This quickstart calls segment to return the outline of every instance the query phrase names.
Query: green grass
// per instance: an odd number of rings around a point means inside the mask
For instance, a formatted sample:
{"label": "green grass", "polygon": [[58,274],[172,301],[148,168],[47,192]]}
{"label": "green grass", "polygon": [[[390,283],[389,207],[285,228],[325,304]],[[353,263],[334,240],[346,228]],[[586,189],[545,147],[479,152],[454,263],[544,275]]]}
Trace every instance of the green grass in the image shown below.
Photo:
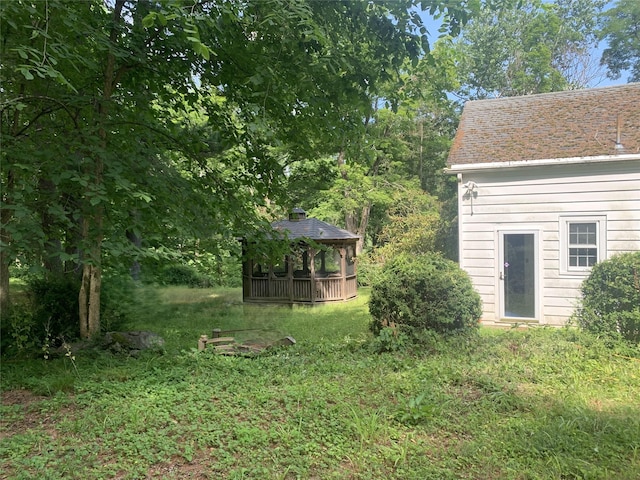
{"label": "green grass", "polygon": [[[156,331],[166,339],[166,352],[131,358],[95,351],[76,351],[74,361],[67,357],[52,360],[4,358],[2,364],[3,405],[0,414],[0,478],[32,479],[168,478],[293,479],[640,479],[640,362],[638,353],[609,349],[596,339],[568,330],[535,329],[519,330],[483,329],[479,337],[436,341],[420,352],[385,354],[372,353],[366,290],[353,302],[314,308],[243,305],[239,290],[140,289],[136,320],[127,329]],[[214,328],[251,330],[237,333],[238,339],[294,337],[298,344],[253,358],[225,357],[195,351],[198,337]]]}

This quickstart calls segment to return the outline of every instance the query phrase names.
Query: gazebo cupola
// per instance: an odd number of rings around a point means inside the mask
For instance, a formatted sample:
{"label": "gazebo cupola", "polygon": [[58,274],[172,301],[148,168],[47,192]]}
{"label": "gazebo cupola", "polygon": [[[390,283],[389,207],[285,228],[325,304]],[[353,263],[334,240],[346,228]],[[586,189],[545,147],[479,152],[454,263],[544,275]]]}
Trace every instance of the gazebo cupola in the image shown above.
{"label": "gazebo cupola", "polygon": [[359,237],[345,230],[314,218],[307,218],[305,210],[295,207],[290,213],[288,220],[283,220],[272,223],[272,228],[290,240],[290,252],[280,261],[268,264],[249,258],[243,264],[243,301],[248,302],[299,303],[317,303],[349,300],[357,296],[357,286],[355,256],[356,246]]}

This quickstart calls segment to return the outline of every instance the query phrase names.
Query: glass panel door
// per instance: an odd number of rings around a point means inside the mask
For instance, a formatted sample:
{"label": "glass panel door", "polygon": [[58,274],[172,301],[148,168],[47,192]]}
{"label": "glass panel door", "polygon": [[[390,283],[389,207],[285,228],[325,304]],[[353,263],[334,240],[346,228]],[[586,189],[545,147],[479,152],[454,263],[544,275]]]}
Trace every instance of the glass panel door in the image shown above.
{"label": "glass panel door", "polygon": [[502,233],[502,270],[501,277],[503,285],[502,297],[503,301],[503,313],[505,317],[526,318],[536,318],[536,267],[535,244],[535,233]]}

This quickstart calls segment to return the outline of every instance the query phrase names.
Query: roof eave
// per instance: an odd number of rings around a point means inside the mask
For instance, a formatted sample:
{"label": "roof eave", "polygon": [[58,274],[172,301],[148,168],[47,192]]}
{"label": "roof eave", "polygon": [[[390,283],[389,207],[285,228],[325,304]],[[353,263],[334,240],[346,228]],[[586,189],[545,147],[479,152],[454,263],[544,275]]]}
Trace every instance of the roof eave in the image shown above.
{"label": "roof eave", "polygon": [[640,152],[636,153],[628,154],[605,155],[586,157],[558,158],[550,159],[526,160],[478,163],[460,164],[453,164],[446,168],[445,172],[451,174],[480,171],[495,169],[503,169],[542,166],[560,165],[581,164],[600,163],[604,162],[640,160]]}

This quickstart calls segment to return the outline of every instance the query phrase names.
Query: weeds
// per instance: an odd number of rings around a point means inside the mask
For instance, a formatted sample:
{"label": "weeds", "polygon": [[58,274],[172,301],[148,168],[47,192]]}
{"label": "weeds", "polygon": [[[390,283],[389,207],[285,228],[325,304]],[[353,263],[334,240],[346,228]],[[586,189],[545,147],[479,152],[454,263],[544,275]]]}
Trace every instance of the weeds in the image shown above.
{"label": "weeds", "polygon": [[[366,290],[356,302],[310,309],[242,306],[238,290],[197,290],[172,288],[140,291],[135,323],[127,328],[155,331],[166,339],[166,354],[147,353],[133,359],[89,350],[77,352],[66,346],[58,359],[2,359],[3,404],[0,408],[0,469],[2,478],[96,478],[355,479],[427,479],[640,478],[640,379],[637,350],[612,348],[596,338],[570,329],[483,330],[474,338],[433,339],[424,351],[374,353],[367,327]],[[251,359],[219,356],[195,350],[198,336],[215,328],[253,329],[245,335],[294,336],[298,344]]]}

